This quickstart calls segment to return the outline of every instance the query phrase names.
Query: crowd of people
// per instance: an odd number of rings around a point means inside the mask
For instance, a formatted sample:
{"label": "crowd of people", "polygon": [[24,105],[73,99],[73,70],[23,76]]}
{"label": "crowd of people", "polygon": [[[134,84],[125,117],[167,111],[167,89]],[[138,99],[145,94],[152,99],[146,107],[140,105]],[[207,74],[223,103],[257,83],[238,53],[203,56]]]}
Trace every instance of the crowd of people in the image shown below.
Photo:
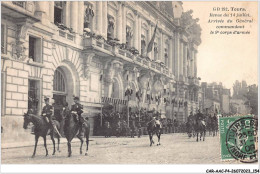
{"label": "crowd of people", "polygon": [[[160,118],[159,119],[162,124],[162,132],[165,133],[171,133],[184,132],[185,130],[185,123],[179,123],[178,120],[169,118],[162,118],[160,113],[154,110],[149,111],[143,108],[138,111],[129,112],[129,125],[130,129],[136,129],[136,133],[138,130],[142,129],[142,134],[147,134],[147,129],[146,131],[147,123],[154,117]],[[127,112],[122,111],[124,112],[113,111],[113,109],[109,110],[103,110],[102,115],[100,114],[96,117],[95,124],[94,132],[98,135],[102,135],[106,134],[106,127],[112,128],[111,129],[112,135],[115,135],[118,128],[119,127],[127,126],[128,120]]]}
{"label": "crowd of people", "polygon": [[211,114],[203,111],[202,113],[198,110],[199,113],[194,114],[191,112],[188,117],[186,122],[180,122],[176,119],[166,118],[162,118],[160,113],[154,110],[150,110],[142,109],[135,111],[129,112],[129,127],[128,124],[128,117],[126,111],[120,112],[114,110],[110,108],[110,110],[103,110],[102,115],[100,114],[96,117],[95,124],[96,126],[94,132],[98,132],[97,135],[104,135],[106,131],[105,127],[109,127],[111,130],[111,135],[115,135],[119,127],[128,127],[131,129],[135,129],[137,133],[142,128],[142,134],[147,134],[146,128],[149,121],[154,117],[158,117],[162,125],[162,133],[185,133],[189,132],[190,127],[191,123],[195,121],[196,117],[199,115],[201,120],[203,120],[207,128],[207,131],[211,131],[216,128],[217,129],[217,113]]}

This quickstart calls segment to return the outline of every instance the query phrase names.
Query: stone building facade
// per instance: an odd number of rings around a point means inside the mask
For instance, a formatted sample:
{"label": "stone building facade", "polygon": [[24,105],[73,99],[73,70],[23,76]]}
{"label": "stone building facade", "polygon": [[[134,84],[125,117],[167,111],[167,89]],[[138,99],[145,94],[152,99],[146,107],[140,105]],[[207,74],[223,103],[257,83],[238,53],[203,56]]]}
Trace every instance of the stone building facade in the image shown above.
{"label": "stone building facade", "polygon": [[[67,102],[70,106],[73,102],[73,96],[79,96],[84,108],[84,114],[89,117],[90,123],[94,124],[93,118],[101,111],[102,103],[102,97],[113,101],[118,104],[117,108],[122,110],[123,101],[127,100],[130,107],[146,108],[149,110],[154,108],[162,113],[166,118],[171,118],[175,115],[180,122],[184,121],[190,111],[198,109],[198,102],[199,80],[197,76],[197,47],[200,43],[200,28],[197,23],[197,19],[193,19],[191,15],[192,11],[183,12],[182,2],[123,2],[101,1],[92,2],[74,1],[43,1],[33,2],[27,1],[7,2],[1,1],[1,33],[2,37],[1,46],[1,94],[2,98],[1,115],[3,130],[10,130],[8,136],[23,139],[28,135],[22,128],[23,119],[22,115],[31,107],[39,115],[44,104],[43,96],[48,96],[57,102],[57,107],[62,107],[63,102]],[[153,37],[156,32],[152,46],[152,50],[147,52],[149,43]],[[126,96],[127,89],[131,91],[131,95]],[[8,141],[7,135],[2,136]]]}
{"label": "stone building facade", "polygon": [[201,90],[203,94],[203,109],[208,109],[209,112],[214,113],[218,113],[229,114],[230,112],[230,106],[231,94],[230,89],[225,88],[222,84],[223,83],[217,83],[215,82],[211,83],[203,82],[201,84]]}

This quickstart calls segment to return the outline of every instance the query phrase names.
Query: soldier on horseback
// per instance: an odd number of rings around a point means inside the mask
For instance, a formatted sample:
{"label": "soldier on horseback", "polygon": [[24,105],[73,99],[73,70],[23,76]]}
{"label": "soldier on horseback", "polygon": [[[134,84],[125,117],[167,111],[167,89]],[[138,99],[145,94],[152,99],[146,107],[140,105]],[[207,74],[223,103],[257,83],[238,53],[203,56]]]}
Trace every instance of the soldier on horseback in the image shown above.
{"label": "soldier on horseback", "polygon": [[201,121],[201,122],[205,127],[206,125],[205,121],[205,117],[200,111],[200,109],[198,109],[198,111],[196,115],[196,116],[197,125],[199,121]]}
{"label": "soldier on horseback", "polygon": [[49,99],[50,98],[46,97],[44,99],[46,105],[43,107],[42,114],[41,114],[47,123],[49,123],[49,124],[51,128],[51,129],[56,131],[59,137],[61,137],[61,135],[53,121],[53,108],[49,103]]}
{"label": "soldier on horseback", "polygon": [[162,129],[162,124],[160,120],[160,113],[158,112],[155,114],[154,115],[153,120],[155,120],[155,124],[161,127],[159,128]]}
{"label": "soldier on horseback", "polygon": [[79,128],[79,132],[78,136],[79,136],[83,133],[82,130],[82,126],[84,123],[84,119],[81,115],[83,112],[83,104],[82,106],[79,102],[79,97],[74,97],[74,101],[75,105],[74,103],[71,107],[71,112],[77,114],[78,118],[76,118],[79,123],[80,127]]}
{"label": "soldier on horseback", "polygon": [[192,124],[194,119],[193,118],[193,114],[191,110],[189,117],[188,115],[188,120],[187,120],[189,124]]}

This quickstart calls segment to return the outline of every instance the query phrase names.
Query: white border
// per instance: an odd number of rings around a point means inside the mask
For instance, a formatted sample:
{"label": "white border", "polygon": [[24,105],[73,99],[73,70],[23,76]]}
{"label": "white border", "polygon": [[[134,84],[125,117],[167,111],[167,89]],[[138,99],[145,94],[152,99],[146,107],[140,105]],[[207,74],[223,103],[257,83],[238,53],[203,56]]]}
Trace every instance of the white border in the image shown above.
{"label": "white border", "polygon": [[[56,165],[1,165],[0,169],[1,173],[24,173],[28,174],[33,173],[124,173],[182,173],[206,173],[206,169],[215,169],[213,170],[222,169],[251,169],[251,173],[253,169],[259,169],[258,164],[245,164],[229,165],[231,164],[221,165],[218,164],[214,165],[197,164],[189,165]],[[260,9],[260,5],[259,0],[249,0],[258,2],[258,24],[260,17],[259,13]],[[258,47],[259,45],[259,29],[258,27]],[[228,0],[231,1],[243,1],[247,1],[245,0]],[[215,1],[213,0],[197,0],[200,1]],[[260,67],[260,63],[258,61],[258,72]],[[260,76],[258,76],[258,81],[260,81]],[[194,1],[192,0],[183,0],[186,1]],[[259,50],[258,52],[258,59],[259,57]],[[258,94],[258,101],[260,97]],[[260,154],[260,152],[258,152],[258,157]],[[260,90],[258,87],[258,93]],[[260,103],[257,104],[260,106]],[[118,1],[120,0],[113,0]],[[259,119],[258,122],[260,123]],[[97,1],[93,0],[91,1]],[[48,1],[50,0],[45,0]],[[137,0],[132,0],[135,1]],[[0,16],[1,18],[1,13]],[[1,124],[1,119],[0,122]],[[0,151],[1,153],[1,148]]]}
{"label": "white border", "polygon": [[1,173],[14,172],[24,173],[28,174],[35,173],[42,173],[41,171],[53,173],[55,172],[64,173],[114,173],[112,174],[119,173],[150,173],[148,174],[157,173],[191,173],[189,172],[196,173],[206,173],[206,169],[215,169],[213,170],[222,169],[230,169],[228,170],[237,169],[251,169],[251,173],[253,169],[259,169],[259,166],[256,164],[251,165],[249,164],[244,164],[232,165],[229,164],[225,165],[1,165]]}

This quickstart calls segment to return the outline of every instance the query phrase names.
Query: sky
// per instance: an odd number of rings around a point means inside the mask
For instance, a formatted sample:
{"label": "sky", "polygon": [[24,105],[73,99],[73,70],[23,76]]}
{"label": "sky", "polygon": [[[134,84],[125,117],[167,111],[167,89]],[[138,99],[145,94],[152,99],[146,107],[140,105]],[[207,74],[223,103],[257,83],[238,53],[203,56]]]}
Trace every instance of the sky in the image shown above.
{"label": "sky", "polygon": [[[194,2],[183,1],[184,12],[192,8],[194,18],[199,18],[199,23],[202,29],[202,36],[201,34],[202,43],[199,45],[197,57],[198,77],[201,77],[201,82],[221,82],[227,88],[232,89],[233,83],[237,80],[241,81],[244,80],[249,84],[257,84],[258,74],[258,60],[257,53],[258,45],[257,41],[258,37],[257,28],[258,18],[257,13],[258,7],[257,2],[204,2]],[[250,31],[250,35],[242,35],[210,34],[210,31],[215,31],[217,25],[244,25],[245,28],[238,31]],[[224,15],[224,13],[228,13],[230,16],[231,7],[247,8],[245,12],[240,12],[234,11],[231,13],[250,13],[250,17],[239,17],[242,19],[253,19],[253,23],[244,23],[242,24],[234,22],[239,18],[233,17],[210,17],[210,13],[216,13]],[[222,24],[208,23],[209,19],[213,20],[218,19],[216,20],[224,19],[226,23]],[[213,7],[227,7],[230,12],[217,11],[213,11]],[[233,20],[232,24],[226,24],[227,19]],[[227,31],[227,29],[222,29],[223,31]]]}

